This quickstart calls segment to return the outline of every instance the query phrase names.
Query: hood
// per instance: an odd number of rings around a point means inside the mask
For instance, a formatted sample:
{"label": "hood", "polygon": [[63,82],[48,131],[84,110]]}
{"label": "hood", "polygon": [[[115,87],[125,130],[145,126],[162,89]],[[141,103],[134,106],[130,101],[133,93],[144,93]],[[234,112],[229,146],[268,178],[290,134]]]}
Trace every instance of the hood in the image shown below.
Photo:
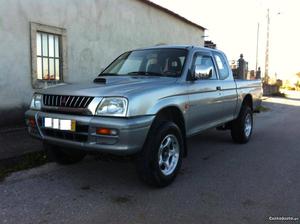
{"label": "hood", "polygon": [[172,83],[176,82],[177,78],[168,77],[146,76],[126,76],[122,77],[108,76],[101,77],[101,82],[97,83],[83,84],[69,84],[51,87],[50,87],[39,92],[43,94],[58,95],[63,95],[86,96],[125,96],[134,93],[143,91],[152,90],[156,88],[160,89],[164,86],[168,86]]}

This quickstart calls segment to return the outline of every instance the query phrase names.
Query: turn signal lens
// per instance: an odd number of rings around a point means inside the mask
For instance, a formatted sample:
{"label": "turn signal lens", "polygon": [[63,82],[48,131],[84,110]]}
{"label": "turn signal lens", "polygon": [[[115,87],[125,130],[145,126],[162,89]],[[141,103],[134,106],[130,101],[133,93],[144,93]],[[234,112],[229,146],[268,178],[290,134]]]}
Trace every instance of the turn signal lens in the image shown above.
{"label": "turn signal lens", "polygon": [[35,127],[35,119],[33,118],[29,118],[28,121],[28,125],[31,127]]}
{"label": "turn signal lens", "polygon": [[102,135],[117,135],[117,131],[113,129],[103,128],[98,128],[96,131],[97,134]]}

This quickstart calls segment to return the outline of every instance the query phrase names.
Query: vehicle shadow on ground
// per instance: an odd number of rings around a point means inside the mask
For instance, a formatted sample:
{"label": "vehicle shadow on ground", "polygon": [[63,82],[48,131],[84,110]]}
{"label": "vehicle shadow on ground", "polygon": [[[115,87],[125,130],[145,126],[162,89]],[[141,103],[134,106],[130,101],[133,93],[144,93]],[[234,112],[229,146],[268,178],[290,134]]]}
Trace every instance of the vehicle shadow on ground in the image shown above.
{"label": "vehicle shadow on ground", "polygon": [[[126,195],[134,189],[140,191],[151,191],[155,189],[144,184],[139,180],[135,167],[134,158],[128,157],[123,158],[114,156],[104,155],[98,155],[94,156],[89,156],[83,161],[81,163],[69,166],[64,166],[53,164],[55,170],[59,169],[59,177],[55,178],[65,178],[64,182],[73,187],[86,192],[93,191],[97,189],[103,189],[100,191],[112,191],[117,188],[120,193],[120,197]],[[188,157],[183,160],[182,168],[177,179],[180,179],[184,176],[190,176],[193,169],[193,173],[198,171],[192,166],[199,166],[199,163],[204,162],[218,156],[235,145],[232,141],[230,136],[229,131],[222,131],[210,130],[188,139],[188,143],[189,153]],[[44,176],[49,177],[50,179],[51,173],[49,174],[45,173]]]}

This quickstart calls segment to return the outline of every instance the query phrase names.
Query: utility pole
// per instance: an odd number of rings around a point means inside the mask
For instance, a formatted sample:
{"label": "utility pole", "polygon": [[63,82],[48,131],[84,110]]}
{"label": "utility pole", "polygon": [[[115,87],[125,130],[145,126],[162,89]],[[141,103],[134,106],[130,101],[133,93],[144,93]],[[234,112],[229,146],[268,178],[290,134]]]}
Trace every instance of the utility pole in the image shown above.
{"label": "utility pole", "polygon": [[259,40],[259,31],[260,25],[258,22],[257,27],[257,36],[256,51],[256,62],[255,71],[259,70],[258,69],[258,54]]}
{"label": "utility pole", "polygon": [[270,21],[269,8],[267,11],[267,40],[266,44],[265,61],[265,82],[268,83],[269,79],[269,40],[270,36],[269,38],[270,32]]}

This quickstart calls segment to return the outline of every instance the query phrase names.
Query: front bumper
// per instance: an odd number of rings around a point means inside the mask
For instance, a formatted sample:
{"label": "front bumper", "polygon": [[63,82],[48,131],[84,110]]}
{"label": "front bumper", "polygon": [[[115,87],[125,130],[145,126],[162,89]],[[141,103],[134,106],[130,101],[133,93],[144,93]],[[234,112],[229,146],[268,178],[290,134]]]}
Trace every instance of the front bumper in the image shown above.
{"label": "front bumper", "polygon": [[[106,152],[119,155],[128,155],[136,153],[142,148],[153,120],[154,120],[154,115],[142,116],[131,118],[103,117],[89,116],[73,115],[42,112],[40,111],[28,110],[25,114],[26,123],[28,124],[28,130],[31,135],[48,143],[69,148],[76,148],[82,150],[98,152]],[[75,120],[77,128],[75,132],[63,131],[51,129],[47,129],[43,127],[43,119],[46,117],[64,119]],[[97,128],[108,128],[117,130],[118,134],[114,136],[110,135],[100,135],[96,133]]]}

